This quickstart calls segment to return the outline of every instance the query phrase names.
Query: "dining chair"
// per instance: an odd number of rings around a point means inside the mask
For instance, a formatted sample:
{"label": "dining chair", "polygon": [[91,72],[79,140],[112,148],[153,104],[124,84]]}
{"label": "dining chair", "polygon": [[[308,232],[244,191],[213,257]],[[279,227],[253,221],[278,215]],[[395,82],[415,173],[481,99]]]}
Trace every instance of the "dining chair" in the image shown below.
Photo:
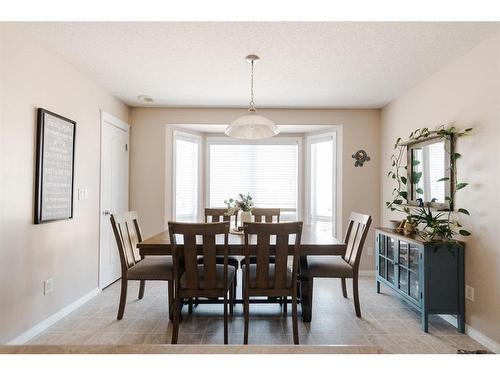
{"label": "dining chair", "polygon": [[[264,222],[269,223],[275,222],[280,223],[280,208],[253,208],[252,213],[253,218],[254,222],[260,223],[264,221]],[[256,263],[256,257],[251,255],[250,260],[252,264]],[[270,257],[271,264],[274,262],[274,257]],[[276,218],[276,220],[273,219]]]}
{"label": "dining chair", "polygon": [[[254,218],[254,222],[261,223],[264,218],[264,222],[269,223],[276,222],[280,223],[280,208],[253,208],[252,211],[252,215]],[[276,218],[276,220],[273,219]]]}
{"label": "dining chair", "polygon": [[[228,264],[228,235],[230,226],[228,222],[210,223],[184,223],[168,222],[173,261],[173,267],[175,291],[174,296],[172,344],[176,344],[178,340],[179,324],[182,307],[185,301],[190,301],[195,298],[217,298],[224,297],[224,344],[228,344],[228,294],[231,302],[229,306],[231,315],[233,313],[234,293],[233,285],[236,273],[236,268]],[[216,264],[216,235],[224,235],[224,264]],[[203,264],[198,264],[198,251],[200,247],[203,258]],[[202,240],[201,244],[197,245],[197,236],[201,236]],[[181,242],[176,241],[178,237],[182,238]]]}
{"label": "dining chair", "polygon": [[307,272],[310,279],[310,296],[312,304],[313,278],[341,278],[342,293],[344,298],[348,298],[346,284],[346,279],[351,278],[353,283],[353,294],[356,316],[361,318],[361,313],[359,299],[358,280],[359,272],[359,265],[364,244],[371,222],[371,216],[354,212],[352,212],[350,216],[349,222],[344,242],[347,246],[344,256],[307,256]]}
{"label": "dining chair", "polygon": [[[248,344],[249,314],[250,297],[255,296],[277,298],[292,298],[292,312],[293,338],[294,344],[299,344],[297,313],[297,278],[300,250],[300,242],[302,231],[302,222],[291,222],[289,223],[246,223],[244,228],[245,234],[245,263],[242,268],[243,272],[244,323],[244,344]],[[256,236],[256,264],[250,264],[250,236]],[[291,270],[288,266],[288,259],[290,239],[291,234],[295,236],[293,243],[293,260]],[[270,262],[271,250],[274,250],[274,263]],[[276,239],[271,245],[271,237]]]}
{"label": "dining chair", "polygon": [[[238,212],[232,215],[227,215],[227,208],[205,208],[205,223],[214,222],[227,222],[231,223],[231,217],[234,216],[234,221],[236,226]],[[235,256],[228,256],[228,263],[233,266],[239,268],[240,258]],[[223,264],[224,258],[225,257],[219,256],[217,258],[217,264]],[[202,258],[200,258],[198,262],[202,262]]]}
{"label": "dining chair", "polygon": [[[238,210],[232,215],[227,215],[227,208],[205,208],[204,216],[205,218],[205,223],[216,222],[227,222],[231,223],[231,217],[234,216],[234,221],[236,227],[237,222]],[[235,267],[237,269],[239,268],[241,257],[235,256],[228,256],[228,264]],[[224,264],[224,256],[216,256],[216,264]],[[237,285],[237,278],[236,276],[233,286],[234,290],[233,292],[236,297]],[[189,313],[192,313],[193,309],[193,302],[189,302]],[[203,263],[203,257],[198,257],[198,263]],[[198,306],[198,301],[199,300],[195,299],[194,306]]]}
{"label": "dining chair", "polygon": [[133,211],[120,214],[111,214],[110,219],[119,253],[121,265],[121,292],[117,320],[123,319],[127,296],[127,288],[129,280],[139,280],[140,284],[138,298],[143,299],[145,288],[145,284],[147,280],[162,280],[168,282],[168,296],[169,314],[172,314],[173,290],[173,265],[171,256],[158,256],[144,257],[142,260],[136,245],[143,240],[138,220],[138,216],[136,212]]}

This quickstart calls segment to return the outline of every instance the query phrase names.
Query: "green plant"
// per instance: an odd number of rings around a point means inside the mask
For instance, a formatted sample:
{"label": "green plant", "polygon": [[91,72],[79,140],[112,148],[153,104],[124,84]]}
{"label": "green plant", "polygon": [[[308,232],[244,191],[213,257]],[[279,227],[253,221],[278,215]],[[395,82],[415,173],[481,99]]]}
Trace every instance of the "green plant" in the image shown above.
{"label": "green plant", "polygon": [[227,213],[230,217],[230,215],[234,215],[236,212],[240,210],[244,212],[250,212],[254,206],[253,200],[251,196],[250,196],[248,192],[247,195],[239,194],[239,199],[234,200],[236,199],[230,198],[229,200],[225,200],[224,202],[227,206],[228,210]]}
{"label": "green plant", "polygon": [[[392,192],[392,200],[385,203],[386,207],[393,211],[403,212],[409,221],[420,227],[416,230],[424,238],[431,241],[441,240],[450,241],[457,235],[469,236],[470,232],[464,229],[460,223],[454,218],[455,214],[451,209],[442,209],[436,210],[429,207],[417,207],[408,205],[407,178],[407,166],[403,164],[407,143],[422,140],[435,135],[446,140],[452,141],[471,132],[472,127],[459,132],[454,126],[447,127],[442,125],[431,131],[429,128],[418,129],[410,133],[408,140],[403,142],[402,138],[398,138],[394,145],[394,152],[391,156],[391,169],[386,176],[394,180],[396,185]],[[451,161],[449,169],[449,174],[454,181],[450,182],[455,186],[455,190],[448,196],[444,198],[449,203],[449,207],[453,207],[456,192],[468,186],[468,182],[457,182],[456,161],[461,157],[459,153],[446,149]],[[415,184],[420,180],[423,172],[413,172],[412,178]],[[464,208],[458,208],[457,213],[469,215],[469,211]],[[447,181],[451,177],[443,177],[437,181]],[[420,163],[415,159],[414,165]],[[418,188],[417,193],[423,193]]]}

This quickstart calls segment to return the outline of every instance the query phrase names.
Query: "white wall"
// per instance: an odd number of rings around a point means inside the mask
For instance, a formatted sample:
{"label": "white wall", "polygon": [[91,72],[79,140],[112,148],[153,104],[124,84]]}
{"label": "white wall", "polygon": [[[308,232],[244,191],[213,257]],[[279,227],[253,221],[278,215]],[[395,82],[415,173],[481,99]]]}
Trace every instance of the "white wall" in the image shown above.
{"label": "white wall", "polygon": [[[172,212],[171,201],[171,165],[172,133],[171,129],[173,124],[226,124],[245,112],[245,109],[135,108],[131,110],[131,171],[130,202],[131,208],[138,211],[145,236],[149,236],[164,230]],[[380,139],[379,122],[380,110],[316,110],[262,109],[260,113],[273,119],[277,124],[298,125],[308,124],[319,125],[341,125],[343,129],[343,157],[342,213],[344,230],[351,210],[369,213],[373,218],[373,227],[378,226],[380,210],[380,164],[379,153]],[[355,168],[351,155],[360,149],[365,149],[372,159],[362,168]],[[373,256],[369,256],[365,250],[360,268],[374,270]],[[367,246],[374,246],[373,229],[367,240]]]}
{"label": "white wall", "polygon": [[[99,205],[99,186],[100,108],[128,122],[128,107],[97,86],[58,56],[41,47],[31,39],[18,31],[14,25],[0,24],[0,249],[2,262],[0,274],[0,343],[5,343],[96,288],[98,283]],[[36,126],[36,107],[42,107],[77,121],[74,186],[88,188],[88,201],[74,201],[74,219],[34,225],[33,218],[35,130]],[[43,296],[43,281],[53,277],[54,291],[50,295]]]}
{"label": "white wall", "polygon": [[[464,156],[458,162],[458,180],[471,183],[469,187],[457,193],[457,206],[467,208],[471,214],[470,218],[465,217],[461,218],[463,223],[473,234],[466,239],[466,284],[475,287],[475,302],[466,301],[466,319],[468,325],[494,340],[500,343],[500,265],[499,226],[500,200],[498,194],[500,183],[499,163],[500,157],[500,33],[492,38],[482,43],[460,59],[421,83],[382,110],[382,144],[381,151],[382,163],[381,174],[385,175],[390,168],[390,157],[395,139],[399,137],[407,138],[411,131],[417,128],[453,123],[459,128],[474,127],[473,136],[459,139],[456,150]],[[383,207],[385,201],[389,200],[393,186],[389,179],[383,177],[381,203],[382,223],[386,225],[391,218],[398,218],[398,214],[390,212]]]}

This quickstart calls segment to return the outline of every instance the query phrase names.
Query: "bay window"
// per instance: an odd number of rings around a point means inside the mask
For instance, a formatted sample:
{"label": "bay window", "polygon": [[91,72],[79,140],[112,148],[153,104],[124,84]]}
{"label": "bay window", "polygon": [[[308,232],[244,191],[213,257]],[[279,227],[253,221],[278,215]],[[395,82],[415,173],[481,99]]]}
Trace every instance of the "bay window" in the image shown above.
{"label": "bay window", "polygon": [[338,213],[336,204],[337,196],[337,133],[331,130],[327,133],[313,134],[290,134],[257,141],[247,141],[206,133],[195,135],[175,130],[173,140],[173,187],[172,203],[174,221],[202,221],[204,207],[225,207],[224,201],[230,198],[237,199],[239,194],[251,194],[256,207],[281,209],[280,222],[300,220],[336,235]]}

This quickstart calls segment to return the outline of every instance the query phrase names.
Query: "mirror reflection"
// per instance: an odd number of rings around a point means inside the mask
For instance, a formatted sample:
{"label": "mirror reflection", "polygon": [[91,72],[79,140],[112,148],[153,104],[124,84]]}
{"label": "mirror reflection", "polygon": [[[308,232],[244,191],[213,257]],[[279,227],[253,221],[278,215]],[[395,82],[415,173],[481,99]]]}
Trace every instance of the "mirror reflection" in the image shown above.
{"label": "mirror reflection", "polygon": [[411,148],[411,155],[412,165],[411,178],[413,193],[413,200],[417,201],[426,202],[445,203],[446,189],[446,184],[449,182],[444,180],[447,175],[445,141],[438,141],[434,143],[421,145],[416,145]]}

